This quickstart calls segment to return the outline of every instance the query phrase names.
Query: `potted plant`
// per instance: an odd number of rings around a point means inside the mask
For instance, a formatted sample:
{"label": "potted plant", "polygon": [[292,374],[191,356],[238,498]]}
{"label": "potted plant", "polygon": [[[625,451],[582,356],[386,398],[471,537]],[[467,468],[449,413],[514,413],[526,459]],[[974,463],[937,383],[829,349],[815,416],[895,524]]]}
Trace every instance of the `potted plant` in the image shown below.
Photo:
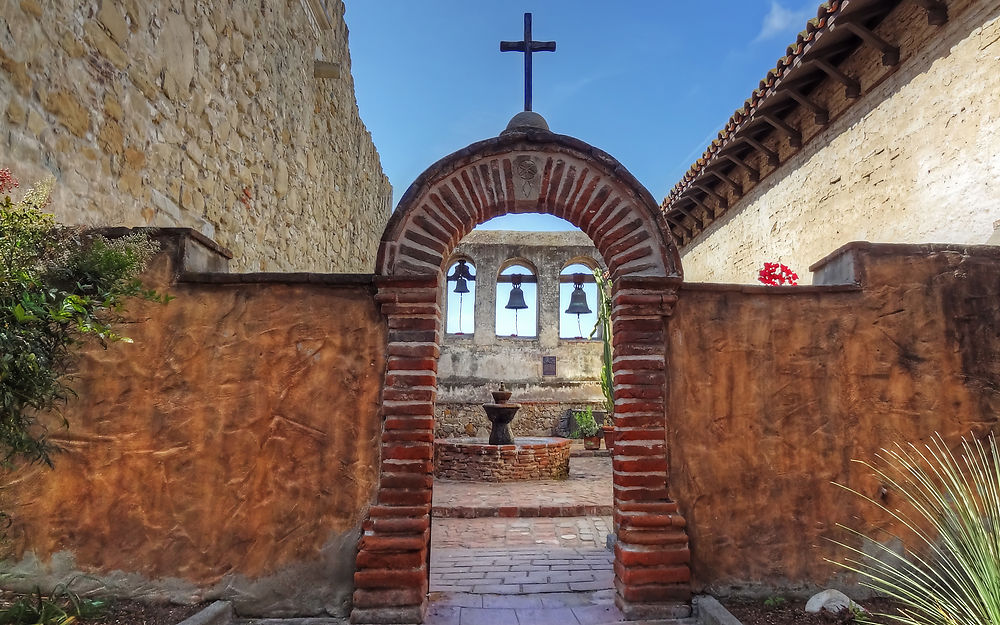
{"label": "potted plant", "polygon": [[588,406],[585,409],[574,411],[573,415],[576,422],[577,430],[583,439],[585,449],[592,450],[600,449],[601,434],[593,415],[592,407]]}
{"label": "potted plant", "polygon": [[604,406],[607,416],[603,421],[602,426],[606,449],[612,450],[614,446],[615,435],[614,424],[614,405],[612,359],[611,308],[611,282],[608,274],[599,269],[594,271],[595,278],[598,288],[598,316],[594,327],[590,334],[590,338],[600,331],[603,342],[601,377],[601,387],[604,398]]}

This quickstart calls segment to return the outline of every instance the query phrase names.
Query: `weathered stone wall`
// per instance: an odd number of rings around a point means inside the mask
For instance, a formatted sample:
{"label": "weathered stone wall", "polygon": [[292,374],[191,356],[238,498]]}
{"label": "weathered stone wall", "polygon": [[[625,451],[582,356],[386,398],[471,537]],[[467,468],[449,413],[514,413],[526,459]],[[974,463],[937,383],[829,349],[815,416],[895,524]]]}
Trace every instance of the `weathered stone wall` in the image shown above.
{"label": "weathered stone wall", "polygon": [[[823,267],[862,287],[736,287],[690,284],[681,289],[674,314],[668,321],[669,340],[667,425],[670,489],[687,521],[696,589],[762,594],[836,586],[850,581],[824,559],[844,556],[828,539],[848,539],[834,524],[845,523],[885,540],[894,527],[859,499],[830,484],[836,481],[878,498],[880,484],[851,459],[871,459],[879,449],[896,443],[925,443],[937,431],[952,445],[971,432],[978,437],[997,428],[1000,411],[1000,308],[1000,247],[853,245]],[[888,491],[888,506],[899,501],[897,492]]]}
{"label": "weathered stone wall", "polygon": [[[530,401],[516,400],[521,406],[511,424],[511,429],[515,436],[553,436],[559,434],[558,429],[560,424],[571,410],[583,408],[589,405],[595,410],[603,409],[603,401],[576,401],[570,402],[548,401]],[[485,393],[486,398],[477,403],[443,402],[435,402],[435,436],[439,438],[474,436],[485,436],[491,426],[481,405],[491,401],[489,394]]]}
{"label": "weathered stone wall", "polygon": [[[367,272],[373,269],[377,245],[389,214],[391,191],[369,134],[357,113],[342,0],[329,1],[329,20],[308,10],[316,0],[253,3],[244,1],[222,4],[205,0],[91,0],[83,1],[0,0],[0,166],[10,166],[23,183],[52,174],[58,179],[53,208],[59,221],[90,225],[144,225],[192,227],[234,251],[233,267],[238,270]],[[316,77],[315,61],[328,63]]]}
{"label": "weathered stone wall", "polygon": [[[950,20],[942,26],[928,26],[926,13],[913,3],[902,3],[896,10],[901,16],[888,31],[879,29],[882,36],[901,45],[902,63],[887,79],[877,50],[864,46],[843,68],[866,88],[878,85],[857,102],[844,101],[842,85],[823,86],[812,97],[838,115],[841,108],[851,106],[825,129],[818,129],[808,113],[789,121],[802,128],[808,142],[681,252],[685,278],[690,281],[754,283],[764,261],[782,261],[809,283],[808,264],[840,245],[852,241],[987,243],[1000,216],[1000,164],[995,147],[1000,140],[1000,73],[995,71],[1000,48],[1000,8],[995,3],[959,1],[947,3]],[[786,148],[770,146],[783,154]]]}
{"label": "weathered stone wall", "polygon": [[[26,573],[25,587],[50,587],[81,572],[103,582],[102,593],[189,602],[220,598],[234,600],[238,612],[247,615],[344,615],[353,587],[354,558],[363,517],[377,485],[380,424],[377,414],[385,362],[385,326],[374,302],[370,280],[314,276],[307,282],[271,274],[265,278],[215,273],[213,281],[169,283],[176,266],[168,253],[159,255],[151,277],[177,298],[165,305],[135,304],[127,332],[136,343],[86,349],[73,385],[78,394],[65,409],[69,430],[53,424],[52,437],[66,451],[55,456],[55,469],[32,468],[15,473],[1,492],[0,508],[14,516],[4,544],[5,572]],[[4,577],[4,585],[18,584],[17,577]]]}

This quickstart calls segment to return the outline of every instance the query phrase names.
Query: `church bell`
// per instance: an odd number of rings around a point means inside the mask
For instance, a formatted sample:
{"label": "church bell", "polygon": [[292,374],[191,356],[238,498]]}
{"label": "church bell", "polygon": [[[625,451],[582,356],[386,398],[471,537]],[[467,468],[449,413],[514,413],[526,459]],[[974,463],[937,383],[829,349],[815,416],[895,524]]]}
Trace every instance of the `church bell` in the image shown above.
{"label": "church bell", "polygon": [[506,304],[505,309],[511,309],[516,310],[523,309],[527,309],[528,307],[525,301],[523,292],[520,285],[523,277],[519,274],[515,274],[511,276],[512,286],[508,303]]}
{"label": "church bell", "polygon": [[460,294],[469,293],[470,291],[467,284],[468,280],[475,280],[475,277],[470,272],[465,260],[459,260],[452,274],[446,277],[449,280],[454,280],[456,284],[453,292]]}
{"label": "church bell", "polygon": [[569,305],[565,312],[567,314],[577,314],[575,315],[589,314],[592,312],[587,302],[586,295],[583,289],[583,284],[584,274],[574,274],[574,289],[571,296]]}

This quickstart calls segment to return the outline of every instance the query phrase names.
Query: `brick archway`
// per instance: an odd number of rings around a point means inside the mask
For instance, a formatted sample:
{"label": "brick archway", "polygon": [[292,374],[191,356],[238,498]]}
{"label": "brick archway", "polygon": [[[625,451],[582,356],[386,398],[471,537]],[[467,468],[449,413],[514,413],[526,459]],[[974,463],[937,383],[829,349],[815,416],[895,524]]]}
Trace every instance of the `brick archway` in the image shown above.
{"label": "brick archway", "polygon": [[364,526],[358,554],[352,623],[421,623],[426,608],[437,366],[442,331],[441,288],[446,261],[460,240],[481,222],[507,213],[542,212],[564,218],[588,234],[603,257],[613,278],[614,370],[617,440],[614,456],[614,522],[618,538],[615,554],[617,601],[627,619],[686,617],[690,595],[689,553],[685,523],[668,494],[665,430],[666,387],[665,318],[671,313],[682,276],[679,255],[657,203],[624,167],[609,155],[576,139],[533,128],[505,132],[499,137],[479,142],[442,159],[422,174],[404,194],[383,235],[377,262],[377,300],[389,322],[388,357],[382,401],[383,426],[379,491]]}

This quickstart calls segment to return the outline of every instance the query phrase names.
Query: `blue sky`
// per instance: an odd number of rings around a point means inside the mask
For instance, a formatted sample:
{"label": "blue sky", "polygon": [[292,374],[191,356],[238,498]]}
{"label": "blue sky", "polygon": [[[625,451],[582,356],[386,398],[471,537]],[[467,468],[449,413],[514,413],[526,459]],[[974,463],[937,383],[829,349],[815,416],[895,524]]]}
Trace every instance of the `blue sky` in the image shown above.
{"label": "blue sky", "polygon": [[[440,158],[471,143],[498,134],[513,115],[523,109],[523,54],[499,51],[499,40],[522,40],[524,12],[533,12],[533,39],[557,41],[557,51],[534,54],[533,109],[543,115],[554,132],[574,136],[607,151],[625,165],[660,202],[774,64],[819,6],[818,0],[736,1],[635,0],[617,3],[580,0],[345,0],[354,78],[361,117],[373,135],[385,171],[394,187],[394,203],[422,171]],[[509,216],[503,227],[521,227]],[[534,219],[527,228],[545,228]]]}

